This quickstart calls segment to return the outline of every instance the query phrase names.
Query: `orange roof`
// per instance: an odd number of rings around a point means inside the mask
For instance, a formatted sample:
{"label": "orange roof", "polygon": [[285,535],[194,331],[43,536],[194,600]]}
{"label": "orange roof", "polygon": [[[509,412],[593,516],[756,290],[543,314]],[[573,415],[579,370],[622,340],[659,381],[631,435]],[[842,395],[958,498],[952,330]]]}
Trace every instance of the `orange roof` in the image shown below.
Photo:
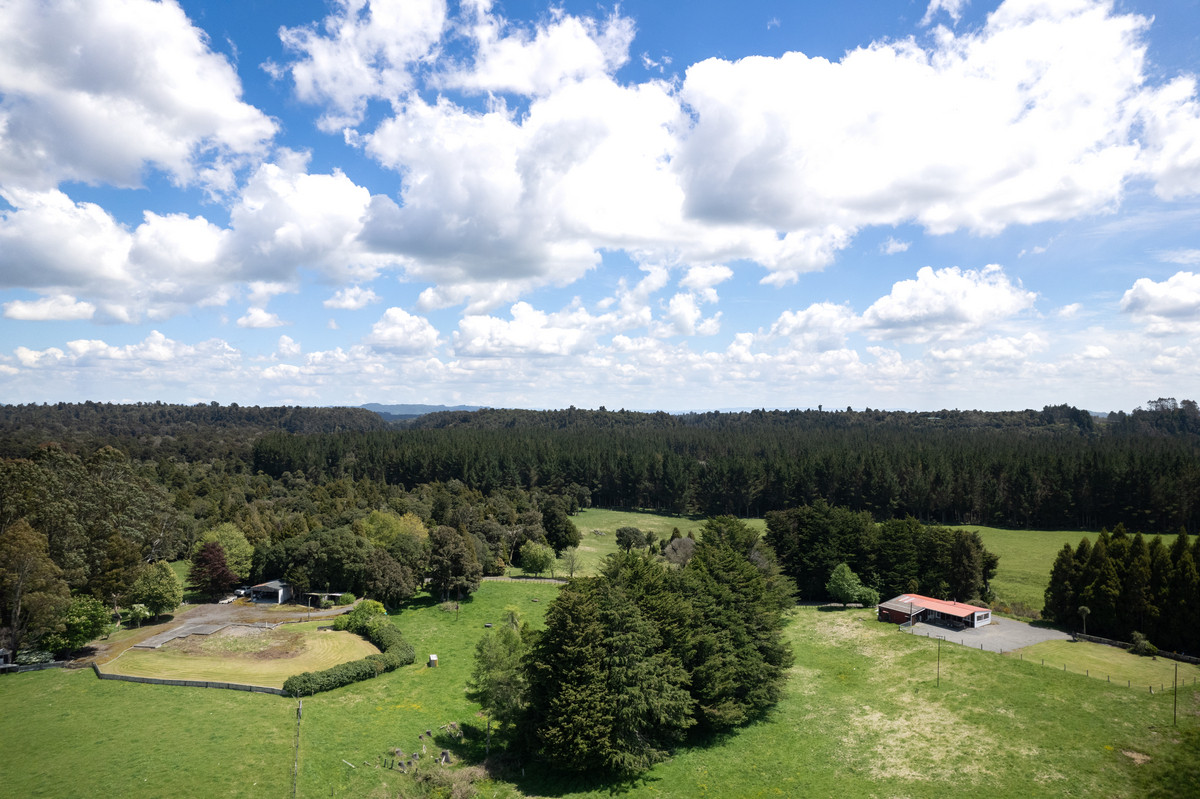
{"label": "orange roof", "polygon": [[990,613],[990,609],[956,602],[941,600],[915,594],[903,594],[890,601],[916,606],[948,615],[959,617],[965,617],[980,612]]}

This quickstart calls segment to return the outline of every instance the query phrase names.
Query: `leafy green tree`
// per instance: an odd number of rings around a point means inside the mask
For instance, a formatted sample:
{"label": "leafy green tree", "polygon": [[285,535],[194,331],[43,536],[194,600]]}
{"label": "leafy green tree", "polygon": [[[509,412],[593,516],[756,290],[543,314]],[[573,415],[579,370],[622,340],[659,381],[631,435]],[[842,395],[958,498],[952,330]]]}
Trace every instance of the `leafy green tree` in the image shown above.
{"label": "leafy green tree", "polygon": [[841,563],[834,569],[826,586],[827,593],[833,600],[842,604],[857,602],[863,590],[863,586],[858,576],[851,570],[847,564]]}
{"label": "leafy green tree", "polygon": [[125,611],[126,615],[126,620],[133,623],[139,628],[142,622],[152,615],[146,605],[139,603],[135,603],[127,607]]}
{"label": "leafy green tree", "polygon": [[7,627],[9,647],[14,653],[27,644],[35,644],[44,635],[55,630],[63,613],[71,602],[68,586],[60,569],[50,558],[46,536],[36,532],[25,520],[18,520],[7,527],[0,535],[0,607],[3,611],[3,620]]}
{"label": "leafy green tree", "polygon": [[488,716],[486,753],[490,754],[492,721],[504,727],[516,725],[520,722],[528,705],[528,682],[523,663],[526,648],[519,631],[507,624],[487,632],[477,643],[472,674],[467,684],[467,698],[480,704]]}
{"label": "leafy green tree", "polygon": [[395,607],[415,595],[418,588],[417,575],[406,565],[396,560],[387,550],[375,548],[368,563],[365,585],[368,594],[377,598],[386,605]]}
{"label": "leafy green tree", "polygon": [[441,525],[430,534],[429,580],[431,593],[442,596],[443,601],[455,596],[469,595],[479,588],[482,578],[482,568],[478,561],[474,547],[466,539],[466,533],[455,528]]}
{"label": "leafy green tree", "polygon": [[527,541],[522,546],[520,552],[522,568],[527,572],[538,575],[548,570],[554,560],[554,551],[548,546],[531,541]]}
{"label": "leafy green tree", "polygon": [[59,628],[42,639],[41,646],[48,651],[58,653],[75,650],[100,636],[110,624],[111,613],[103,603],[90,595],[81,595],[73,599],[59,621]]}
{"label": "leafy green tree", "polygon": [[166,561],[159,561],[144,568],[135,581],[126,596],[126,602],[143,604],[155,618],[173,610],[183,601],[183,585],[178,576]]}
{"label": "leafy green tree", "polygon": [[621,549],[627,552],[635,548],[644,548],[646,544],[644,533],[638,528],[631,526],[622,526],[615,531],[616,542]]}
{"label": "leafy green tree", "polygon": [[559,558],[561,565],[562,571],[566,572],[569,578],[573,578],[576,571],[581,567],[581,559],[579,555],[577,547],[573,546],[564,550]]}
{"label": "leafy green tree", "polygon": [[201,546],[192,558],[189,579],[189,587],[214,601],[219,597],[229,592],[238,581],[238,576],[231,571],[226,563],[223,549],[219,543],[210,542]]}
{"label": "leafy green tree", "polygon": [[205,543],[215,542],[220,544],[225,554],[227,567],[242,580],[248,579],[250,575],[254,552],[254,548],[240,529],[231,523],[224,523],[203,533],[199,539],[193,547],[193,555]]}

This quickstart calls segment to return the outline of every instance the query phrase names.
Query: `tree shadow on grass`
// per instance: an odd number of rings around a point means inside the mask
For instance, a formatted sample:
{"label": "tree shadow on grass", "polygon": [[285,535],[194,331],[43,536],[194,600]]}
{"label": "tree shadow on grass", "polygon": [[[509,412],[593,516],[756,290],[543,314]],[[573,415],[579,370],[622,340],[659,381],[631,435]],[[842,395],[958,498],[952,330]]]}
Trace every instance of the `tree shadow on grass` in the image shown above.
{"label": "tree shadow on grass", "polygon": [[481,765],[491,778],[514,784],[523,794],[549,797],[584,792],[594,792],[618,795],[656,784],[659,778],[647,776],[625,777],[602,772],[579,774],[553,770],[547,763],[536,758],[511,754],[516,748],[509,732],[500,733],[493,724],[490,754],[488,753],[486,720],[480,717],[459,725],[461,736],[442,729],[435,730],[433,739],[438,751],[429,753],[436,758],[442,749],[448,751],[454,763]]}

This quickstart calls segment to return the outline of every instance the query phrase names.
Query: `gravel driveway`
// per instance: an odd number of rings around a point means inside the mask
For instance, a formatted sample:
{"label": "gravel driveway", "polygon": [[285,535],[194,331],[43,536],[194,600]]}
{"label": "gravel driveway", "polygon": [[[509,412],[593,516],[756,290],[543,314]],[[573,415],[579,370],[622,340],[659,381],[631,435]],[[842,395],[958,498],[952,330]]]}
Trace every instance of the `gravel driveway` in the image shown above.
{"label": "gravel driveway", "polygon": [[1027,623],[993,615],[991,624],[981,628],[958,630],[951,630],[934,624],[918,623],[913,628],[913,634],[936,638],[940,637],[949,642],[995,652],[1008,652],[1048,640],[1061,640],[1070,639],[1071,635],[1053,629],[1033,626]]}

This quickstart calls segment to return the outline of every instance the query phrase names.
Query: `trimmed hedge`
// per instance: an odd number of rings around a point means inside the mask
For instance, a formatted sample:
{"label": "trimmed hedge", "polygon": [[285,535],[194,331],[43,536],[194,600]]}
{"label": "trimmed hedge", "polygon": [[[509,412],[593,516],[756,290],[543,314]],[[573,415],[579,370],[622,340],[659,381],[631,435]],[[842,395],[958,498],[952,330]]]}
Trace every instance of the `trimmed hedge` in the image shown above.
{"label": "trimmed hedge", "polygon": [[284,691],[293,696],[301,696],[334,689],[383,674],[415,661],[415,651],[379,606],[379,613],[371,613],[372,608],[360,613],[368,603],[364,602],[352,612],[338,618],[334,625],[334,629],[348,630],[362,636],[382,650],[382,654],[372,654],[360,660],[346,663],[318,672],[305,672],[288,678],[283,685]]}

